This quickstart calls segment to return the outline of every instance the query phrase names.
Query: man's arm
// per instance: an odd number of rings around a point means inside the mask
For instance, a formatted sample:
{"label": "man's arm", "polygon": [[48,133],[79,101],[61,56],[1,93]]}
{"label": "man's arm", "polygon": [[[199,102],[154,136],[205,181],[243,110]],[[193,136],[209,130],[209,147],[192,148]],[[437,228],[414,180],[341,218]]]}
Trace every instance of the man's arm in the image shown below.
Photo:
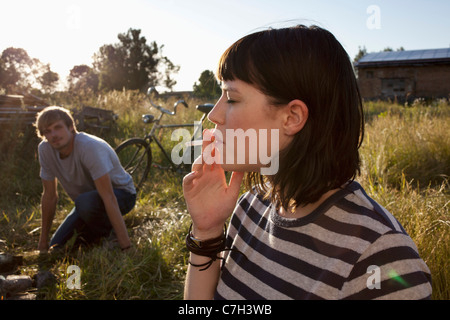
{"label": "man's arm", "polygon": [[42,221],[41,225],[42,225],[38,248],[42,252],[46,252],[49,248],[49,244],[48,240],[50,231],[56,210],[56,206],[58,197],[57,190],[57,179],[49,180],[42,180],[43,188],[43,193],[41,199],[41,205]]}
{"label": "man's arm", "polygon": [[94,181],[97,190],[103,201],[108,217],[113,228],[116,234],[119,244],[122,249],[126,249],[130,247],[131,243],[128,234],[124,220],[120,211],[116,196],[115,196],[109,174],[106,174],[99,178]]}

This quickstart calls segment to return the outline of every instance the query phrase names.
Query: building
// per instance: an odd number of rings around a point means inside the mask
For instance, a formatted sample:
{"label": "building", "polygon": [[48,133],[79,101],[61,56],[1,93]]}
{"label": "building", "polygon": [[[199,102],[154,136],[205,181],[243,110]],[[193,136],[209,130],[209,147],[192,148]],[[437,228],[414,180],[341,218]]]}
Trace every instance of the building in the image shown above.
{"label": "building", "polygon": [[396,99],[400,101],[411,100],[417,98],[450,98],[450,48],[442,49],[418,50],[370,53],[361,58],[355,65],[358,73],[358,81],[362,97],[367,100],[374,99]]}

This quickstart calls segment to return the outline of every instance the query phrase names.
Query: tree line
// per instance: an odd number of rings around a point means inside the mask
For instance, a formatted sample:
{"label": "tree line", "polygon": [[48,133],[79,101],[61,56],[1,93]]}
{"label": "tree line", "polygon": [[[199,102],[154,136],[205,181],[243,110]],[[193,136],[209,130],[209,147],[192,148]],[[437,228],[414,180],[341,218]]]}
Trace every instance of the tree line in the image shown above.
{"label": "tree line", "polygon": [[51,91],[56,85],[59,79],[59,75],[51,70],[49,64],[44,64],[36,58],[31,58],[25,50],[21,48],[16,48],[10,47],[3,51],[0,58],[0,88],[7,93],[18,93],[21,91],[28,91],[33,87],[39,86],[43,92]]}
{"label": "tree line", "polygon": [[[91,66],[83,64],[74,66],[70,71],[67,81],[67,90],[75,94],[82,94],[88,92],[95,93],[114,90],[137,90],[144,92],[149,86],[164,86],[171,91],[177,82],[172,78],[179,71],[180,67],[172,62],[163,52],[164,45],[158,45],[155,41],[147,42],[146,38],[141,35],[141,30],[130,28],[127,32],[118,34],[118,42],[114,44],[104,44],[93,56],[93,61]],[[9,47],[3,51],[0,58],[0,92],[10,94],[32,93],[37,94],[49,94],[54,92],[58,87],[60,79],[59,75],[51,69],[50,64],[44,64],[38,59],[30,57],[25,49]],[[207,97],[220,95],[220,87],[215,79],[212,71],[205,70],[193,87],[194,94]]]}

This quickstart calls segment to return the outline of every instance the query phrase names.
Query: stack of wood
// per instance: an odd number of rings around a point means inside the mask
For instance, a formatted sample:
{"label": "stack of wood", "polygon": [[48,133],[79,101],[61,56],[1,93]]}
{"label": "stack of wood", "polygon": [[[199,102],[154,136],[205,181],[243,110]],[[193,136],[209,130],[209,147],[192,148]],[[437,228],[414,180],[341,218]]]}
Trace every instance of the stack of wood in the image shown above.
{"label": "stack of wood", "polygon": [[0,95],[0,125],[6,123],[13,123],[24,124],[29,125],[34,123],[36,118],[36,114],[41,111],[46,107],[50,105],[43,100],[35,96],[31,95]]}

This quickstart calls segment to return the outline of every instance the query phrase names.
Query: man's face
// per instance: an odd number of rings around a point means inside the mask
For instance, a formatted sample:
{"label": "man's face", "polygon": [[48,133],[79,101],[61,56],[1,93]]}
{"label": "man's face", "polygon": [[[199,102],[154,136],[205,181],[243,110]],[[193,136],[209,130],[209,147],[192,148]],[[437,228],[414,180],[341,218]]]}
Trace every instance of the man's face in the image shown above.
{"label": "man's face", "polygon": [[53,148],[59,151],[62,151],[70,146],[72,142],[73,134],[73,127],[67,127],[63,120],[58,120],[47,127],[42,131],[46,139],[50,144]]}

